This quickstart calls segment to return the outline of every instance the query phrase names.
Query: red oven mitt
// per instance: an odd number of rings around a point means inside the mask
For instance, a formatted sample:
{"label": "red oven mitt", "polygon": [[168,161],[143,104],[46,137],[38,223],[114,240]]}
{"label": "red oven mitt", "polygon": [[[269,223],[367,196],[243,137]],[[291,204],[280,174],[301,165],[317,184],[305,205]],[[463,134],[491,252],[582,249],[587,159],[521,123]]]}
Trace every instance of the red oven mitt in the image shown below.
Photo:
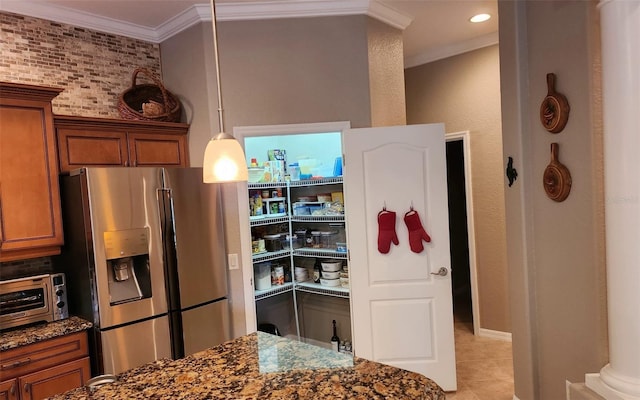
{"label": "red oven mitt", "polygon": [[430,242],[431,238],[424,229],[421,223],[420,218],[417,212],[413,209],[408,212],[404,215],[404,220],[409,232],[409,239],[410,247],[413,252],[418,253],[422,252],[424,248],[422,243],[423,239],[426,242]]}
{"label": "red oven mitt", "polygon": [[388,211],[384,209],[378,213],[378,223],[379,227],[378,238],[378,249],[380,253],[387,254],[390,250],[391,242],[398,246],[399,242],[395,229],[396,219],[396,213],[392,211]]}

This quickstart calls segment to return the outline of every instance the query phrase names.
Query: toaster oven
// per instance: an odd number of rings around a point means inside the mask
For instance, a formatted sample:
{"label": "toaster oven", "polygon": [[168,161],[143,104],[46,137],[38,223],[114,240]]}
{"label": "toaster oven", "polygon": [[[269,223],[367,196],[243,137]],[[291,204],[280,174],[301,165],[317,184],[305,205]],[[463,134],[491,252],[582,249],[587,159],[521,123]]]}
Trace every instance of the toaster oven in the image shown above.
{"label": "toaster oven", "polygon": [[0,281],[0,330],[41,322],[49,322],[64,319],[68,317],[67,297],[65,276],[61,273],[47,274],[3,281]]}

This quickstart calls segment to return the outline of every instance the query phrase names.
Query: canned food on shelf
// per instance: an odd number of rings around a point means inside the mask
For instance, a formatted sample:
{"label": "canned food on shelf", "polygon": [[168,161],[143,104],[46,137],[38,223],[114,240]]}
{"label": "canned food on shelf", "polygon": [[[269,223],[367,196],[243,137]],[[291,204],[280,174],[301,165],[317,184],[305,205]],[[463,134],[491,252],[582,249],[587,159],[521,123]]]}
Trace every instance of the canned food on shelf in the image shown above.
{"label": "canned food on shelf", "polygon": [[274,265],[276,266],[272,266],[271,273],[271,284],[274,285],[283,285],[285,281],[284,267],[281,265]]}

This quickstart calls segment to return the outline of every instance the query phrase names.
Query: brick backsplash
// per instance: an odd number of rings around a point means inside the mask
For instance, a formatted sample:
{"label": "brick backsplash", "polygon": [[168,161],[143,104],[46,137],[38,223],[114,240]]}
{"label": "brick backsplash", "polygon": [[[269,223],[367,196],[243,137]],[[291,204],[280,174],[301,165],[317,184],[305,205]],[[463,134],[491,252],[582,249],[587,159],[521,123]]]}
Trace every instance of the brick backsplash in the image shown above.
{"label": "brick backsplash", "polygon": [[5,280],[53,272],[52,259],[49,257],[43,257],[39,258],[0,263],[0,280]]}
{"label": "brick backsplash", "polygon": [[[41,19],[4,12],[0,12],[0,80],[7,82],[57,87],[65,90],[53,100],[53,110],[55,114],[98,117],[119,118],[117,107],[119,95],[131,86],[132,73],[138,67],[145,67],[160,75],[160,52],[159,45],[135,39],[91,30]],[[138,74],[138,84],[147,82],[142,74]]]}

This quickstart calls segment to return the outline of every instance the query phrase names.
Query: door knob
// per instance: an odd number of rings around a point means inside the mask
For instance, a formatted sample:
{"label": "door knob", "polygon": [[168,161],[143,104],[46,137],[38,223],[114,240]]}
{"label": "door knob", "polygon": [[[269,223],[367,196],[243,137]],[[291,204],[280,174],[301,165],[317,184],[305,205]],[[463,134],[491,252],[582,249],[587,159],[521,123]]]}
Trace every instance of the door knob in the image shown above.
{"label": "door knob", "polygon": [[437,271],[439,272],[431,272],[431,274],[441,276],[447,276],[448,274],[448,270],[446,267],[442,267]]}

